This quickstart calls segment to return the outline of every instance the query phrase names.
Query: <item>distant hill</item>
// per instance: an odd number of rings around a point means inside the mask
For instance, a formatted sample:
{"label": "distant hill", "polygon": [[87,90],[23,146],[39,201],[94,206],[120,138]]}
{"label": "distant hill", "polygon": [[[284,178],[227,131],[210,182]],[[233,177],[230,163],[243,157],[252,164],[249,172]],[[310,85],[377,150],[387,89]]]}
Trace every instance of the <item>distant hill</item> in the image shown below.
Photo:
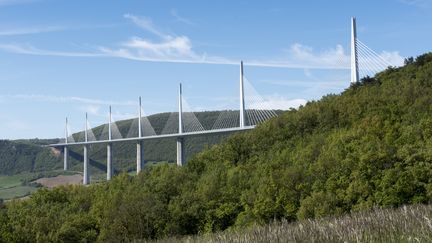
{"label": "distant hill", "polygon": [[0,174],[5,175],[11,175],[23,172],[41,171],[57,169],[63,167],[60,163],[60,154],[56,151],[52,149],[42,147],[43,145],[58,142],[58,139],[48,140],[43,140],[34,139],[30,140],[17,140],[13,141],[7,140],[0,140]]}

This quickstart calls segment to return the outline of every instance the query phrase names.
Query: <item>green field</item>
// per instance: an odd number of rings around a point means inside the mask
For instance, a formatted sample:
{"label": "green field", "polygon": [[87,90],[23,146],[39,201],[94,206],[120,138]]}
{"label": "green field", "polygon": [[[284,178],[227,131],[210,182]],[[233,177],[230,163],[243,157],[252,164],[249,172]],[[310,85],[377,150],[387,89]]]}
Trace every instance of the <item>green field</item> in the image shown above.
{"label": "green field", "polygon": [[0,176],[0,199],[6,200],[10,199],[23,197],[28,195],[32,192],[36,190],[37,190],[37,188],[32,186],[23,185],[23,181],[30,179],[31,179],[36,175],[32,173],[24,173],[26,174],[21,174],[10,176]]}
{"label": "green field", "polygon": [[29,195],[38,189],[36,185],[32,185],[30,182],[43,177],[52,177],[57,176],[62,174],[67,175],[76,174],[77,172],[70,171],[66,172],[60,170],[57,171],[50,171],[42,173],[41,172],[35,173],[24,173],[15,175],[5,176],[7,175],[0,176],[0,199],[7,200],[24,197]]}
{"label": "green field", "polygon": [[0,199],[9,200],[9,199],[20,198],[30,195],[30,194],[38,189],[38,188],[31,186],[17,186],[12,188],[2,189],[0,191]]}
{"label": "green field", "polygon": [[26,176],[22,174],[19,175],[9,176],[0,176],[0,190],[16,187],[21,185],[22,183],[22,179]]}

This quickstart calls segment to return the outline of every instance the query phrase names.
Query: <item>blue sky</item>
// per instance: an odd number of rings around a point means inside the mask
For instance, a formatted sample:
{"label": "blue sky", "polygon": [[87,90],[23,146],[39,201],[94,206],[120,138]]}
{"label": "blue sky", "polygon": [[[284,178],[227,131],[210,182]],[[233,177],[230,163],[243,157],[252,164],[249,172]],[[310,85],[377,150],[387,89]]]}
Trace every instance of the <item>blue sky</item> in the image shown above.
{"label": "blue sky", "polygon": [[[429,45],[432,34],[430,30],[432,3],[426,0],[337,1],[216,1],[70,0],[0,0],[0,138],[42,138],[61,137],[64,132],[64,118],[68,116],[74,132],[84,128],[84,113],[88,111],[92,126],[106,122],[108,105],[113,105],[114,118],[118,120],[134,116],[137,112],[136,105],[138,97],[142,96],[144,113],[151,114],[176,110],[177,104],[177,87],[179,82],[183,83],[185,96],[191,110],[234,109],[238,107],[238,92],[239,62],[244,59],[246,79],[261,96],[264,107],[282,108],[295,107],[309,100],[319,99],[322,95],[340,92],[349,85],[350,17],[357,16],[358,38],[392,65],[400,65],[404,57],[414,56],[430,51]],[[247,107],[254,107],[253,103],[247,103]]]}

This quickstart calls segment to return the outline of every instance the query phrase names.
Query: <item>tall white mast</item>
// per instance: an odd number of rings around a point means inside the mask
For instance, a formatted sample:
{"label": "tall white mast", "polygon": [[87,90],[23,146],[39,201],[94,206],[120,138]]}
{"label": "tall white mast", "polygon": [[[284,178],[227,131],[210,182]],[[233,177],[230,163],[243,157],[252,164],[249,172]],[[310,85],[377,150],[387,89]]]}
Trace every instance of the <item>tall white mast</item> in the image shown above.
{"label": "tall white mast", "polygon": [[355,83],[359,81],[358,65],[358,61],[357,42],[356,23],[356,18],[352,16],[351,21],[351,83]]}
{"label": "tall white mast", "polygon": [[240,128],[242,128],[245,126],[244,113],[245,109],[244,98],[244,80],[243,65],[243,61],[241,61],[240,68],[240,121]]}
{"label": "tall white mast", "polygon": [[183,133],[183,129],[182,116],[182,85],[180,82],[179,87],[179,132],[180,134]]}
{"label": "tall white mast", "polygon": [[142,110],[141,95],[139,98],[139,112],[138,127],[138,137],[140,137],[141,139],[142,135],[142,123],[141,125],[142,119]]}
{"label": "tall white mast", "polygon": [[65,143],[68,143],[68,135],[69,137],[68,132],[68,119],[66,116],[65,129]]}
{"label": "tall white mast", "polygon": [[109,108],[109,116],[108,131],[108,140],[112,140],[112,109],[110,105]]}

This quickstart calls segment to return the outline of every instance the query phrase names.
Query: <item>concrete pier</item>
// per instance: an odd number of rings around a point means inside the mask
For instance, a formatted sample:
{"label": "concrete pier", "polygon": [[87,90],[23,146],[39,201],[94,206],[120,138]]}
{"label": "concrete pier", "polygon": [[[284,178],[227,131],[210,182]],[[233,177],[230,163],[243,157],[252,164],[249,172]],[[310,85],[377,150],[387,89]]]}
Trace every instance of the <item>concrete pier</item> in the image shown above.
{"label": "concrete pier", "polygon": [[143,143],[142,141],[138,141],[137,144],[137,156],[136,161],[137,159],[136,170],[138,175],[141,170],[142,170],[143,164],[143,158],[144,160],[143,151]]}
{"label": "concrete pier", "polygon": [[[112,145],[113,144],[109,143],[107,145],[107,177],[106,177],[108,181],[111,180],[112,176],[112,170],[113,172],[112,163],[112,157],[113,159],[112,150]],[[111,106],[109,106],[109,110],[108,125],[108,140],[111,141],[112,139],[112,110]]]}
{"label": "concrete pier", "polygon": [[244,94],[244,74],[243,65],[243,61],[241,61],[240,66],[240,81],[239,79],[240,87],[240,96],[239,94],[240,100],[240,107],[239,109],[240,113],[239,122],[239,126],[240,128],[244,128],[245,124],[245,113]]}
{"label": "concrete pier", "polygon": [[111,180],[113,172],[112,161],[113,156],[112,151],[112,144],[110,143],[108,143],[107,148],[107,177],[106,177],[108,181]]}
{"label": "concrete pier", "polygon": [[[178,137],[177,140],[177,164],[178,166],[182,166],[184,162],[184,148],[183,144],[184,140],[183,137]],[[178,103],[179,107],[178,118],[179,116],[178,125],[178,133],[181,134],[183,133],[183,127],[182,108],[182,85],[180,82],[179,87],[179,99]]]}
{"label": "concrete pier", "polygon": [[90,183],[89,166],[88,149],[88,145],[85,145],[84,148],[84,152],[83,154],[84,158],[83,179],[83,183],[84,185],[88,185]]}
{"label": "concrete pier", "polygon": [[[68,168],[68,147],[66,146],[64,146],[64,170],[65,172]],[[65,131],[65,144],[69,143],[68,142],[68,119],[66,116]]]}
{"label": "concrete pier", "polygon": [[[137,141],[137,149],[136,168],[136,172],[138,175],[141,171],[143,166],[144,157],[143,148],[143,142],[141,141]],[[138,138],[141,138],[142,136],[142,108],[141,97],[139,97],[139,108],[138,127]]]}
{"label": "concrete pier", "polygon": [[184,138],[182,137],[178,137],[177,140],[177,164],[178,166],[182,166],[184,163]]}
{"label": "concrete pier", "polygon": [[66,146],[63,148],[64,152],[63,150],[64,154],[64,170],[65,172],[68,168],[68,147]]}

